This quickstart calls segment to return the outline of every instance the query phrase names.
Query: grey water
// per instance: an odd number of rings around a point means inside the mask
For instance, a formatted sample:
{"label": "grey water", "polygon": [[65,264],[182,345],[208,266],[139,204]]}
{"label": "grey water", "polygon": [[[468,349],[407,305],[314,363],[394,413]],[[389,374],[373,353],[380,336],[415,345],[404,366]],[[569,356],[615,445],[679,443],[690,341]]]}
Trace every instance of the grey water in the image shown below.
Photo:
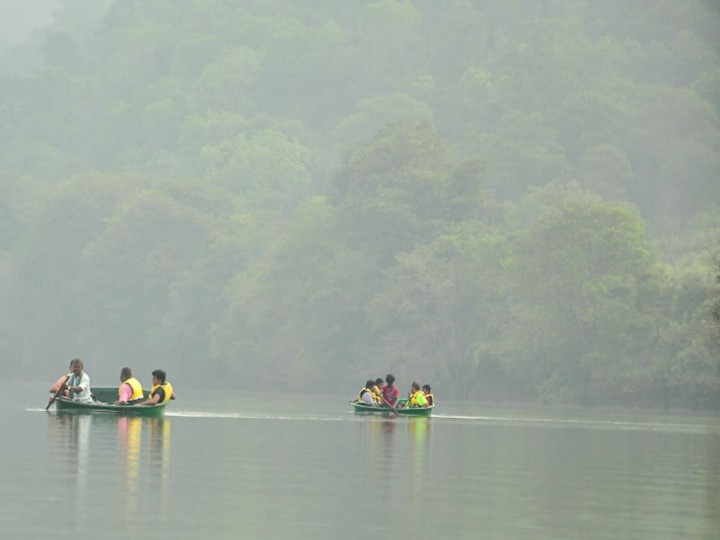
{"label": "grey water", "polygon": [[353,416],[347,396],[230,395],[184,391],[169,405],[164,419],[120,418],[108,415],[62,415],[45,409],[44,387],[4,392],[0,402],[3,442],[0,448],[0,530],[3,538],[36,539],[44,538],[309,539],[382,538],[487,539],[720,539],[720,419],[714,415],[562,408],[504,407],[439,401],[432,418]]}

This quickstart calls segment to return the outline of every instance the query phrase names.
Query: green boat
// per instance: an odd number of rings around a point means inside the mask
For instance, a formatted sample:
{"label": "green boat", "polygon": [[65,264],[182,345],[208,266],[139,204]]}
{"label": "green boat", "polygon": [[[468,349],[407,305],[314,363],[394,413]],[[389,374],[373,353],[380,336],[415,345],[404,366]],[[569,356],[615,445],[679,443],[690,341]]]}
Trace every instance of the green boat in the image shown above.
{"label": "green boat", "polygon": [[[55,402],[56,411],[66,413],[93,413],[114,414],[120,416],[163,417],[167,402],[154,405],[140,405],[114,404],[118,396],[118,391],[117,387],[92,387],[92,394],[96,401],[84,403],[72,401],[64,397],[58,397]],[[146,399],[149,393],[146,389],[142,393]]]}
{"label": "green boat", "polygon": [[[399,416],[430,417],[435,404],[427,407],[406,407],[407,400],[400,400],[395,410]],[[389,415],[394,416],[395,412],[389,407],[385,405],[373,406],[358,402],[351,402],[355,414]]]}

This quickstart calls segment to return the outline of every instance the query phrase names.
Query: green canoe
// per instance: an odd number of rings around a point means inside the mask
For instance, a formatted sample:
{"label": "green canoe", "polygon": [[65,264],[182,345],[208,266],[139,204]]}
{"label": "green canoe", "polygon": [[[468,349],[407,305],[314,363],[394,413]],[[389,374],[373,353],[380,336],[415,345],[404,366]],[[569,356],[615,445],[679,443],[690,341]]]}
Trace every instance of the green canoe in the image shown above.
{"label": "green canoe", "polygon": [[[114,404],[118,396],[118,391],[117,387],[92,387],[92,394],[95,398],[95,402],[82,403],[69,400],[64,397],[60,397],[55,400],[55,407],[58,412],[115,414],[121,416],[131,416],[154,417],[163,416],[167,402],[159,404],[146,406],[121,404]],[[144,397],[148,397],[148,391],[144,390]]]}
{"label": "green canoe", "polygon": [[[405,407],[406,401],[408,400],[400,400],[395,410],[396,410],[399,416],[415,416],[426,417],[431,416],[434,405],[427,407]],[[380,406],[373,406],[357,402],[351,402],[355,414],[396,415],[390,407],[384,405]]]}

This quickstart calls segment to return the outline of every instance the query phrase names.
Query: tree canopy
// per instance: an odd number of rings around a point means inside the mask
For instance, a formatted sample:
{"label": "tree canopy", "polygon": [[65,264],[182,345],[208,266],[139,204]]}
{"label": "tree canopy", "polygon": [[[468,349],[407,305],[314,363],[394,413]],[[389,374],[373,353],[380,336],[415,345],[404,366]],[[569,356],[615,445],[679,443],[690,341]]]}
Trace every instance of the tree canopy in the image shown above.
{"label": "tree canopy", "polygon": [[149,371],[161,365],[176,378],[192,378],[199,368],[237,386],[315,391],[319,383],[350,391],[368,379],[393,371],[403,385],[417,379],[432,383],[437,394],[462,398],[677,407],[720,407],[720,265],[720,10],[708,1],[580,2],[369,0],[348,3],[210,0],[179,2],[61,0],[41,3],[35,21],[22,2],[14,2],[18,25],[0,21],[0,117],[0,347],[12,376],[43,374],[81,355],[101,378],[115,377],[121,363]]}

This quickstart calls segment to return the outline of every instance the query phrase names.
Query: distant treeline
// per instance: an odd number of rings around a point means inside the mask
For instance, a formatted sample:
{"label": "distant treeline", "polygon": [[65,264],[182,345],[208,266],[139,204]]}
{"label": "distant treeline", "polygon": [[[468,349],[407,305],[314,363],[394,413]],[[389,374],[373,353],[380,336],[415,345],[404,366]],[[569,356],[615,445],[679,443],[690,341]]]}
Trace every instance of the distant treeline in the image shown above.
{"label": "distant treeline", "polygon": [[710,0],[566,1],[505,0],[301,2],[286,0],[129,1],[59,0],[53,23],[22,45],[0,51],[0,353],[9,376],[45,374],[50,382],[74,355],[144,369],[164,367],[175,383],[318,391],[326,385],[356,389],[368,379],[393,372],[400,381],[430,382],[439,399],[515,400],[652,407],[720,408],[720,135],[720,9]]}

